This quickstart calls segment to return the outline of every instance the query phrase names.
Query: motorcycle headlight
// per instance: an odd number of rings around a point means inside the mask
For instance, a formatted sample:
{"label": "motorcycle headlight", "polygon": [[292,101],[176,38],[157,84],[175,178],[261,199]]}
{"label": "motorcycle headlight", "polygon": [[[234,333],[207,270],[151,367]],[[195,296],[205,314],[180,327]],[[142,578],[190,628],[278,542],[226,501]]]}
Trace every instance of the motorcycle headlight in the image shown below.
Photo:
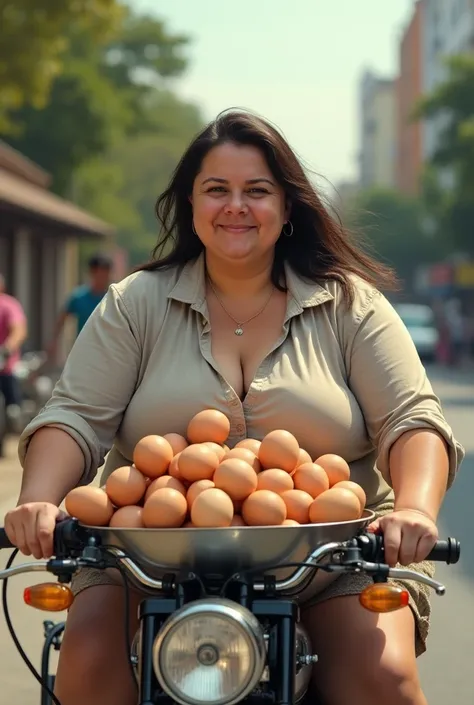
{"label": "motorcycle headlight", "polygon": [[249,610],[227,599],[214,598],[194,601],[182,607],[169,617],[156,637],[153,647],[153,666],[158,681],[164,692],[180,705],[231,705],[242,700],[255,688],[261,678],[265,664],[266,654],[263,630],[257,619]]}

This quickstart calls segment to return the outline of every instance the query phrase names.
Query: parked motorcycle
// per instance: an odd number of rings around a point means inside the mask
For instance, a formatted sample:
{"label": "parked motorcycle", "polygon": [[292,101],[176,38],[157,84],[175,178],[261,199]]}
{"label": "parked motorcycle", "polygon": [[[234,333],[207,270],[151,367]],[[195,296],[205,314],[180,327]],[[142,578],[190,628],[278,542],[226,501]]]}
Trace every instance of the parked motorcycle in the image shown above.
{"label": "parked motorcycle", "polygon": [[[59,701],[53,694],[54,676],[49,673],[49,649],[60,647],[63,624],[46,623],[41,675],[37,673],[20,646],[10,619],[6,594],[8,578],[22,573],[46,571],[57,577],[57,582],[34,585],[24,591],[24,603],[41,610],[60,611],[71,606],[73,598],[68,584],[79,567],[118,568],[125,585],[124,646],[137,687],[137,705],[235,705],[245,700],[251,705],[291,705],[301,703],[307,694],[312,666],[317,660],[308,635],[300,621],[298,603],[310,591],[316,591],[342,573],[363,572],[373,577],[373,583],[360,594],[361,607],[376,612],[390,612],[408,604],[408,592],[386,581],[390,578],[414,580],[428,585],[443,596],[446,587],[429,577],[404,568],[390,568],[384,561],[383,537],[364,531],[375,515],[366,509],[362,518],[351,522],[279,527],[254,527],[154,529],[130,529],[83,526],[73,517],[57,524],[54,540],[54,558],[13,566],[14,551],[0,577],[3,581],[3,605],[9,631],[27,666],[42,686],[42,705],[58,705]],[[147,591],[139,607],[139,628],[131,644],[128,637],[129,583]],[[460,558],[460,544],[452,538],[437,543],[429,559],[455,564]],[[4,530],[0,529],[0,548],[11,547]]]}

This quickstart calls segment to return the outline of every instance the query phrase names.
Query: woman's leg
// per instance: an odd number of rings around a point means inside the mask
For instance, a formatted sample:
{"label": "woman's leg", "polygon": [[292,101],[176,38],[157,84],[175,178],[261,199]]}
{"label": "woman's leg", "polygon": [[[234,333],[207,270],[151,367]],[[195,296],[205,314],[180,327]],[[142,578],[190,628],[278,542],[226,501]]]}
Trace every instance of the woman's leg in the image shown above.
{"label": "woman's leg", "polygon": [[[55,693],[63,705],[137,705],[137,691],[126,656],[124,615],[124,588],[118,585],[96,585],[86,589],[77,595],[69,611],[60,654],[55,686]],[[140,596],[130,590],[130,632],[131,638],[138,628],[137,612]]]}
{"label": "woman's leg", "polygon": [[428,705],[419,682],[415,652],[415,625],[413,615],[409,607],[390,613],[377,614],[367,611],[360,605],[358,597],[353,595],[333,598],[310,607],[302,613],[302,621],[310,633],[313,649],[319,659],[313,673],[313,690],[325,705],[411,705]]}

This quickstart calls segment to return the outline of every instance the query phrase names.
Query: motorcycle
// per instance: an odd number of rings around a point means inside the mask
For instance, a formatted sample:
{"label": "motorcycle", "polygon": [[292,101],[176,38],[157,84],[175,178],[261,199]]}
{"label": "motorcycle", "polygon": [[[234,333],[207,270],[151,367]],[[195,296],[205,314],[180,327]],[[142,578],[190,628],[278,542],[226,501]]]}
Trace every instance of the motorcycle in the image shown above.
{"label": "motorcycle", "polygon": [[[61,705],[53,692],[55,676],[49,673],[49,649],[60,648],[63,623],[46,622],[41,674],[37,673],[18,641],[8,612],[7,587],[9,577],[28,572],[47,571],[58,581],[30,586],[24,592],[24,603],[41,610],[62,611],[72,605],[73,597],[68,584],[79,567],[118,568],[123,579],[125,593],[124,646],[137,689],[137,705],[235,705],[245,700],[250,705],[301,705],[308,693],[312,666],[318,659],[299,617],[299,602],[310,591],[319,589],[342,573],[366,573],[374,580],[359,596],[361,607],[374,612],[389,612],[408,605],[408,591],[387,581],[391,578],[418,581],[431,587],[439,595],[446,593],[443,584],[409,569],[389,567],[384,561],[383,536],[364,531],[375,515],[367,509],[360,519],[349,522],[292,526],[154,529],[138,529],[86,526],[69,517],[56,525],[53,558],[12,566],[17,550],[13,552],[0,576],[3,581],[3,606],[9,631],[24,661],[42,687],[42,705]],[[452,538],[437,542],[428,559],[455,564],[460,558],[460,543]],[[139,607],[139,627],[133,639],[129,640],[129,584],[146,591]],[[12,547],[4,530],[0,528],[0,548]]]}

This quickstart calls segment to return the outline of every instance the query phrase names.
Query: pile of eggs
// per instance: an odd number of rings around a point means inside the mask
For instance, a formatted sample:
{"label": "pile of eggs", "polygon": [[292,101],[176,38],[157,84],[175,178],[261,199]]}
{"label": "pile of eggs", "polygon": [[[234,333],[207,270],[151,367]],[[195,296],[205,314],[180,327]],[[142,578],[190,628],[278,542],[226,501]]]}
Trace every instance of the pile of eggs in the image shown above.
{"label": "pile of eggs", "polygon": [[133,465],[118,468],[110,474],[104,487],[82,486],[69,492],[65,500],[66,511],[85,525],[138,528],[211,527],[293,525],[348,521],[360,518],[365,508],[366,498],[363,488],[350,480],[350,467],[344,459],[334,454],[325,454],[313,461],[308,453],[300,447],[295,437],[285,430],[273,430],[260,441],[249,438],[241,441],[232,449],[225,445],[230,429],[229,419],[220,411],[208,409],[197,413],[188,424],[186,438],[178,434],[150,435],[138,441],[133,454]]}

